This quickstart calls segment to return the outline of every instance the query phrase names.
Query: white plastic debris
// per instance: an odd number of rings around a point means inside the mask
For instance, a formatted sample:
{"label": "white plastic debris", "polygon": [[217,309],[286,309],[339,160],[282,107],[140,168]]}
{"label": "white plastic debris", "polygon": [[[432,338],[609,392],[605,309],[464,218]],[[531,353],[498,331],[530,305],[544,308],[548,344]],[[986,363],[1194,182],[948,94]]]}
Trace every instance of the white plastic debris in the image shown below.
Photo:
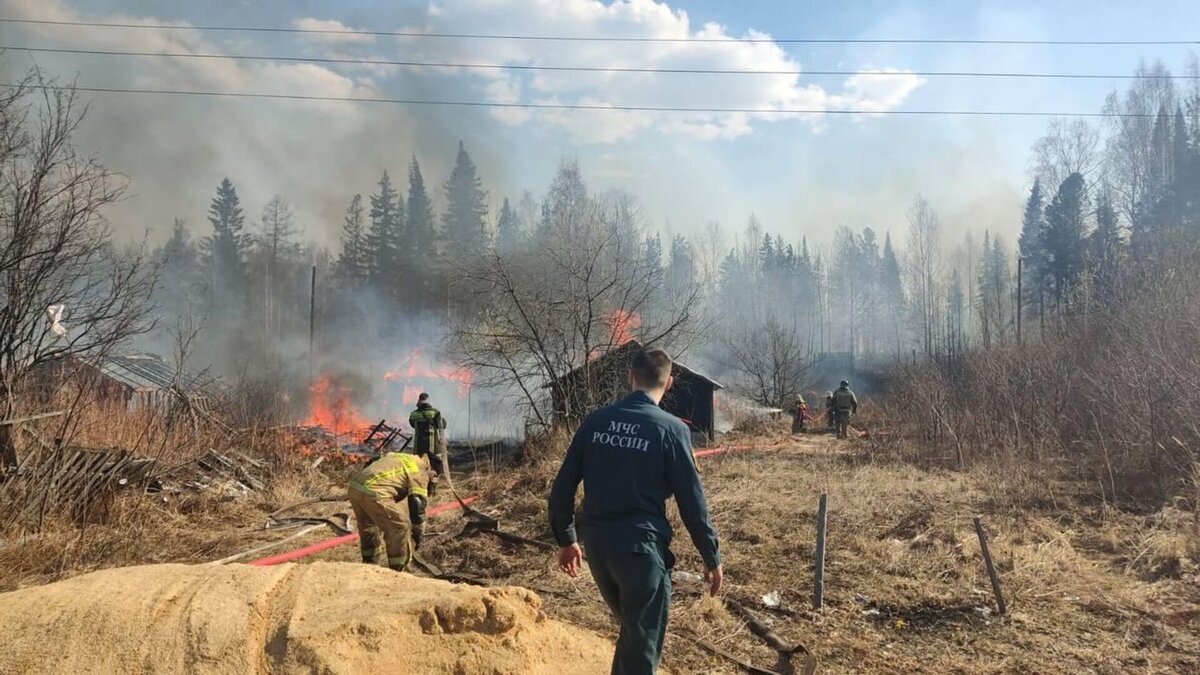
{"label": "white plastic debris", "polygon": [[865,616],[880,616],[880,610],[876,608],[868,608],[870,609],[863,610],[862,614]]}
{"label": "white plastic debris", "polygon": [[65,309],[65,304],[54,304],[47,307],[47,315],[51,323],[50,329],[53,334],[60,338],[65,338],[68,332],[66,327],[61,323],[62,315]]}
{"label": "white plastic debris", "polygon": [[992,612],[992,608],[985,606],[974,607],[974,612],[985,618],[987,618]]}
{"label": "white plastic debris", "polygon": [[778,608],[781,604],[781,595],[779,591],[773,590],[763,595],[761,599],[763,605],[769,608]]}
{"label": "white plastic debris", "polygon": [[703,581],[703,577],[694,573],[683,571],[673,571],[671,577],[674,582],[701,583]]}

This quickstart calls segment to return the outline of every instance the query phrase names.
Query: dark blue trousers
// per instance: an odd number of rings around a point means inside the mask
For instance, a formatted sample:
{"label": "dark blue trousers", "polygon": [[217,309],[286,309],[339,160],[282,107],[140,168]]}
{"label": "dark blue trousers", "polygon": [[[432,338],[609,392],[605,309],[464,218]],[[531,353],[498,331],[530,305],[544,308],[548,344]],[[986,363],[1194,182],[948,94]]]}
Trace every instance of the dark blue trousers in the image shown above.
{"label": "dark blue trousers", "polygon": [[621,625],[611,670],[611,675],[654,675],[661,658],[667,624],[671,590],[670,569],[673,565],[673,557],[665,542],[659,541],[653,533],[631,540],[625,537],[615,538],[598,534],[584,538],[589,568],[603,598]]}

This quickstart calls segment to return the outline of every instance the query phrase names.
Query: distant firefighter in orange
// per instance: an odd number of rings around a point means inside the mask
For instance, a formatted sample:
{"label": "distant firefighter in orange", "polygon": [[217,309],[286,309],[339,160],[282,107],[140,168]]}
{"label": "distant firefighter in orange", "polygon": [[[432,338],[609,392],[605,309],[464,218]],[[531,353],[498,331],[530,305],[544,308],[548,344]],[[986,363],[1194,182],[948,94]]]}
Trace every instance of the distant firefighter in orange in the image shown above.
{"label": "distant firefighter in orange", "polygon": [[797,395],[795,407],[793,413],[792,427],[791,432],[794,434],[806,432],[806,423],[811,419],[809,409],[802,395]]}

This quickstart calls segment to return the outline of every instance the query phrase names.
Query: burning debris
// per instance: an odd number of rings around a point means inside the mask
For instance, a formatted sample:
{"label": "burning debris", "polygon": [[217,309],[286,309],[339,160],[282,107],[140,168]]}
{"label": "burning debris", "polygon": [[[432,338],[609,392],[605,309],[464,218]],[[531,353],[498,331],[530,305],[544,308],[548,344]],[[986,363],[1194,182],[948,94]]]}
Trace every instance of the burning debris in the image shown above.
{"label": "burning debris", "polygon": [[310,387],[309,416],[299,425],[303,427],[313,427],[328,430],[334,437],[350,434],[357,431],[361,434],[370,428],[371,423],[354,406],[351,399],[353,390],[344,378],[328,373],[319,376]]}
{"label": "burning debris", "polygon": [[[327,371],[318,376],[309,389],[308,415],[297,426],[324,429],[339,438],[346,437],[360,444],[374,424],[354,402],[370,398],[374,409],[389,416],[404,417],[408,412],[402,408],[415,404],[420,393],[427,391],[441,392],[449,397],[451,391],[456,400],[466,401],[474,380],[471,372],[458,366],[439,364],[419,348],[411,351],[395,366],[385,371],[382,378],[381,394],[376,394],[372,381],[356,376]],[[400,394],[398,403],[392,394],[398,390]]]}

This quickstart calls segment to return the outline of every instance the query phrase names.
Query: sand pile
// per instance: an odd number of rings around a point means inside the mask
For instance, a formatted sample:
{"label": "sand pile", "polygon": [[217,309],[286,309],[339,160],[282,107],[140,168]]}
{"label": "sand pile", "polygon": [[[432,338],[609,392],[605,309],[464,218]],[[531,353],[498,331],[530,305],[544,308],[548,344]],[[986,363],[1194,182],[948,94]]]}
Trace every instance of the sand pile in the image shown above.
{"label": "sand pile", "polygon": [[0,654],[0,673],[120,672],[125,673],[408,673],[456,675],[518,673],[608,673],[612,644],[593,633],[546,618],[539,610],[540,599],[529,590],[513,587],[483,589],[415,577],[361,564],[317,563],[274,567],[161,565],[104,570],[50,585],[0,595],[0,634],[5,638]]}

